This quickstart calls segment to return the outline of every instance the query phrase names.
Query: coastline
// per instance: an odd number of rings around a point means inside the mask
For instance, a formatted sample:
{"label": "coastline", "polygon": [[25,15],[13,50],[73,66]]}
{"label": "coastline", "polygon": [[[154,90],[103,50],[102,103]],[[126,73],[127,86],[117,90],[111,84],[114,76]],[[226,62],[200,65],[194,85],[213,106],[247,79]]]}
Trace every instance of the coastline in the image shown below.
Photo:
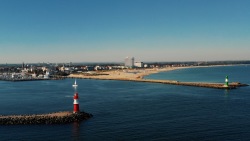
{"label": "coastline", "polygon": [[71,78],[76,78],[89,79],[93,79],[110,80],[142,80],[144,77],[145,76],[156,73],[162,72],[171,71],[179,69],[192,68],[190,67],[166,67],[168,68],[163,68],[145,69],[138,69],[120,70],[102,71],[100,71],[92,73],[93,72],[88,73],[76,74],[71,74],[68,76],[66,77]]}
{"label": "coastline", "polygon": [[89,79],[108,80],[143,80],[144,78],[144,76],[146,76],[157,73],[170,71],[182,69],[197,68],[217,67],[230,66],[239,66],[237,65],[212,65],[208,66],[193,66],[175,67],[157,68],[149,68],[137,69],[119,70],[100,71],[94,72],[90,72],[78,74],[71,74],[65,78],[72,78]]}
{"label": "coastline", "polygon": [[111,80],[130,81],[141,82],[158,83],[174,85],[181,85],[186,86],[203,87],[209,88],[224,89],[234,89],[238,87],[249,86],[248,84],[243,84],[239,82],[233,82],[226,86],[225,85],[224,83],[216,83],[196,82],[182,82],[175,80],[160,80],[148,79],[144,79],[144,75],[145,76],[156,73],[162,72],[171,71],[179,69],[198,68],[205,67],[211,67],[230,66],[228,65],[214,65],[212,66],[198,66],[178,67],[171,67],[156,69],[139,69],[141,70],[136,69],[113,71],[101,71],[93,73],[77,74],[72,74],[67,77],[70,78],[88,79],[105,80]]}

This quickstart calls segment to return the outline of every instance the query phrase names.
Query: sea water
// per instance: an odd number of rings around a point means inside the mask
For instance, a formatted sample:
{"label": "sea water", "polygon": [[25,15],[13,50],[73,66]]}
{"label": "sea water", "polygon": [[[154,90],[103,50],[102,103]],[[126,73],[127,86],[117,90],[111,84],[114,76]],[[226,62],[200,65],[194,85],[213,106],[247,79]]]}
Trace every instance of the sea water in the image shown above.
{"label": "sea water", "polygon": [[[231,90],[227,90],[206,88],[185,86],[180,86],[151,83],[105,80],[77,79],[80,106],[80,110],[93,114],[94,117],[80,123],[76,123],[56,125],[28,125],[0,126],[0,140],[234,140],[250,140],[250,87],[243,87]],[[10,82],[0,81],[0,115],[25,114],[38,114],[73,110],[73,98],[74,90],[72,86],[74,79],[67,79],[63,80],[39,81]],[[181,81],[224,82],[225,76],[229,74],[229,81],[235,81],[250,84],[250,66],[227,66],[225,67],[198,68],[178,70],[151,75],[146,77],[154,79],[171,79]]]}

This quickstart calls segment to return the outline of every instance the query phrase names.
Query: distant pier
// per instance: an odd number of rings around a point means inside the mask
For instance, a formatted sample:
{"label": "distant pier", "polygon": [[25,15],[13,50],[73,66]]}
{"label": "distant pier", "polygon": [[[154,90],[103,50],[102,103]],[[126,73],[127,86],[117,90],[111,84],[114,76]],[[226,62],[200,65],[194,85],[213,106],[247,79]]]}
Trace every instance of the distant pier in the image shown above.
{"label": "distant pier", "polygon": [[243,84],[238,82],[234,82],[229,84],[227,88],[224,84],[225,83],[214,83],[198,82],[183,82],[167,80],[160,80],[144,79],[140,79],[136,80],[131,80],[134,81],[142,82],[159,83],[165,84],[178,85],[188,86],[203,87],[209,88],[224,89],[234,89],[238,87],[249,86],[248,84]]}
{"label": "distant pier", "polygon": [[236,89],[238,87],[250,86],[248,84],[244,84],[237,82],[235,82],[229,83],[228,87],[225,86],[224,83],[216,83],[198,82],[182,82],[174,80],[163,80],[145,79],[133,79],[129,78],[125,79],[111,79],[101,78],[83,77],[67,77],[69,78],[88,79],[105,80],[110,80],[127,81],[141,82],[154,83],[158,83],[174,85],[181,85],[185,86],[202,87],[210,88],[221,89]]}
{"label": "distant pier", "polygon": [[75,113],[67,111],[63,111],[65,112],[59,112],[47,114],[33,115],[16,115],[0,116],[0,125],[20,125],[37,124],[62,124],[75,122],[79,122],[90,118],[94,115],[87,113],[83,112]]}

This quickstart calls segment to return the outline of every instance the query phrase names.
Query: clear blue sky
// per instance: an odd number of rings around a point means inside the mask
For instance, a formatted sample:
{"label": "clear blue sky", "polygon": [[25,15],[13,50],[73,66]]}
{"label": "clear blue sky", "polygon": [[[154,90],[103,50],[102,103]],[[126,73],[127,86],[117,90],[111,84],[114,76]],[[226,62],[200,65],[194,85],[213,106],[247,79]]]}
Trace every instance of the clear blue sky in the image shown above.
{"label": "clear blue sky", "polygon": [[0,63],[20,63],[25,62],[29,63],[44,62],[116,62],[123,61],[126,56],[134,56],[137,61],[203,61],[226,60],[250,60],[250,0],[0,0]]}

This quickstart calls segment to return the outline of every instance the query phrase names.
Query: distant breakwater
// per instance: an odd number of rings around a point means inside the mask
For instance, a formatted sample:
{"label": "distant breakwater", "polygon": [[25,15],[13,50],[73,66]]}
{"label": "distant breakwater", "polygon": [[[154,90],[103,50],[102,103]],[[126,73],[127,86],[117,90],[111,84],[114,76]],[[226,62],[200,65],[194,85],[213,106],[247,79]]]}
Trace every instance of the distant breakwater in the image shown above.
{"label": "distant breakwater", "polygon": [[67,78],[88,79],[105,80],[113,80],[126,81],[143,82],[154,83],[158,83],[174,85],[190,86],[197,87],[204,87],[208,88],[223,89],[236,89],[238,87],[250,86],[248,84],[244,84],[239,82],[235,82],[229,83],[229,86],[227,87],[225,87],[224,83],[214,83],[198,82],[182,82],[174,80],[162,80],[146,79],[114,79],[103,79],[99,78],[83,77],[69,77]]}
{"label": "distant breakwater", "polygon": [[214,83],[198,82],[183,82],[167,80],[158,80],[146,79],[137,80],[140,82],[144,82],[159,83],[165,84],[178,85],[188,86],[203,87],[209,88],[224,89],[236,89],[237,87],[250,86],[247,84],[243,84],[239,82],[234,82],[230,83],[228,87],[223,84],[225,83]]}
{"label": "distant breakwater", "polygon": [[55,113],[48,114],[34,115],[14,115],[4,116],[0,116],[0,125],[21,125],[38,124],[63,124],[75,122],[79,122],[90,118],[94,115],[88,113],[82,112],[77,113],[69,112],[59,112]]}

